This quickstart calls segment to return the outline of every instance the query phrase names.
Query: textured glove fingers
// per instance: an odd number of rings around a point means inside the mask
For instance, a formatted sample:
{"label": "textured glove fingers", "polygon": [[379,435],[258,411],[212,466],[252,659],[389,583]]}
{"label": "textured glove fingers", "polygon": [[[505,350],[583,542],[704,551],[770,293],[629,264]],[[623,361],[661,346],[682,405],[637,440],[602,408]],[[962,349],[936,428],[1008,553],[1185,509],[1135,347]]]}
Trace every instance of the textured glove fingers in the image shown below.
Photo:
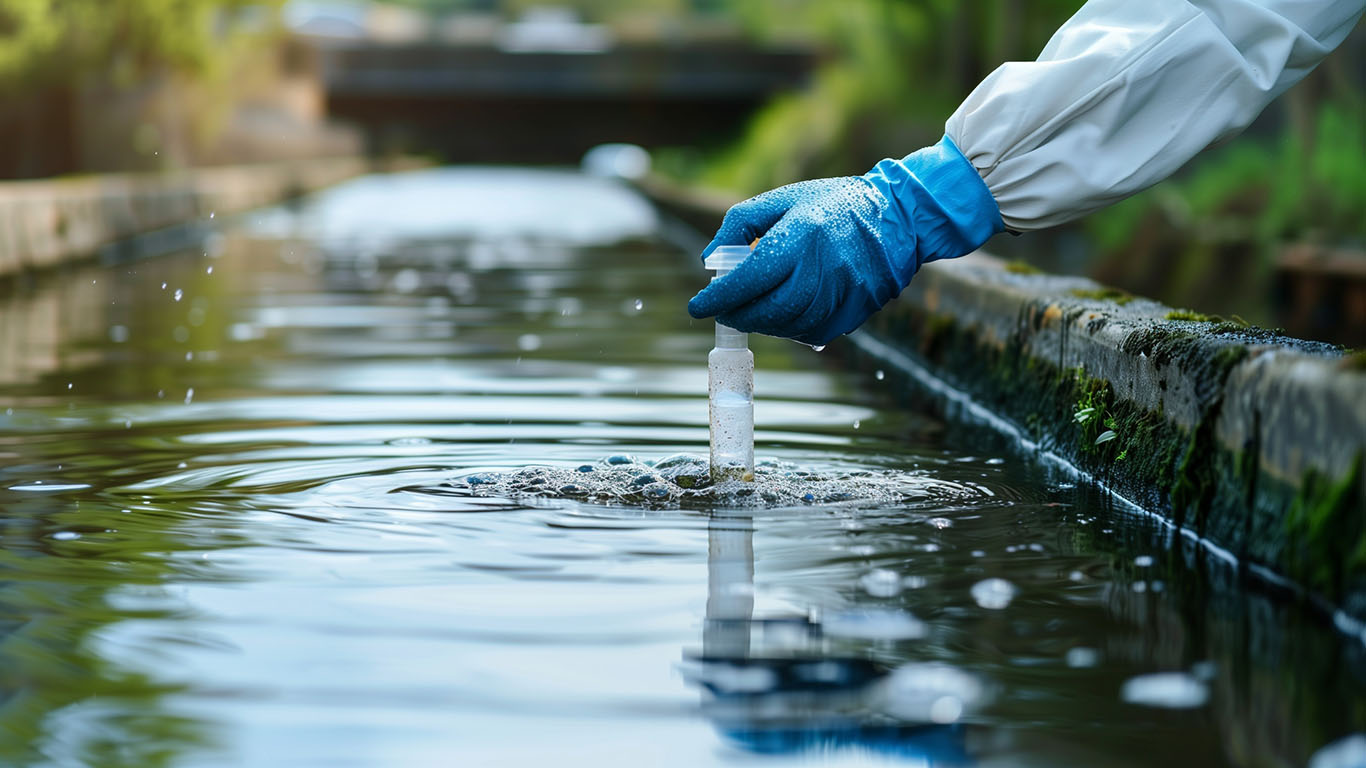
{"label": "textured glove fingers", "polygon": [[712,282],[689,301],[688,310],[692,317],[700,318],[727,313],[761,298],[785,282],[794,270],[795,261],[786,250],[774,247],[775,242],[787,242],[763,238],[751,254],[727,275]]}
{"label": "textured glove fingers", "polygon": [[817,293],[821,287],[820,264],[803,260],[799,257],[807,251],[805,244],[811,240],[811,233],[807,232],[804,236],[797,238],[789,237],[779,240],[768,237],[760,241],[761,245],[767,241],[779,243],[779,246],[768,246],[781,253],[774,257],[791,263],[794,267],[778,285],[747,303],[723,312],[717,317],[720,322],[738,330],[785,337],[795,337],[800,331],[794,329],[799,322],[804,326],[811,320],[805,315],[817,301]]}
{"label": "textured glove fingers", "polygon": [[702,252],[701,256],[703,260],[719,245],[747,245],[762,236],[782,218],[799,196],[801,186],[807,182],[800,182],[765,192],[736,204],[728,210],[714,238]]}

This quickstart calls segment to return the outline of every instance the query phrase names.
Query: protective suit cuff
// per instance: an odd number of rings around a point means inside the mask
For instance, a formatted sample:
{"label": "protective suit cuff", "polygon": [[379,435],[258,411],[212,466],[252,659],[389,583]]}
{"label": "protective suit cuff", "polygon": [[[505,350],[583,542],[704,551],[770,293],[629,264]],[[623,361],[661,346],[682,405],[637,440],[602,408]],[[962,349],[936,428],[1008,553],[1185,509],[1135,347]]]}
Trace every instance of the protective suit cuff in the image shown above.
{"label": "protective suit cuff", "polygon": [[999,208],[982,178],[947,135],[936,144],[917,151],[899,160],[887,159],[880,162],[863,177],[890,202],[884,213],[884,227],[900,248],[909,248],[914,255],[911,272],[927,261],[960,256],[977,249],[993,235],[1005,230]]}

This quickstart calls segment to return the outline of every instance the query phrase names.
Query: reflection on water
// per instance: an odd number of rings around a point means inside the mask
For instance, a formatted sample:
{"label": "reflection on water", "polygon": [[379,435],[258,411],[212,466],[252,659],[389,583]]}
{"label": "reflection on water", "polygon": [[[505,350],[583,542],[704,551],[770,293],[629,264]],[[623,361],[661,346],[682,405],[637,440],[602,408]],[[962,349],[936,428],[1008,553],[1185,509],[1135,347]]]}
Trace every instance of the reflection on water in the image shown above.
{"label": "reflection on water", "polygon": [[706,453],[706,324],[689,322],[682,303],[705,278],[694,257],[658,240],[655,214],[627,190],[570,174],[480,169],[364,179],[299,206],[250,215],[190,253],[117,265],[87,265],[4,288],[0,324],[0,763],[74,765],[708,765],[754,761],[957,766],[1304,765],[1324,745],[1366,728],[1362,651],[1295,606],[1243,588],[1235,572],[1092,492],[1054,478],[990,434],[897,407],[889,381],[845,373],[838,355],[756,337],[758,453],[773,467],[823,478],[896,478],[924,492],[788,505],[580,498],[472,488],[470,477],[520,477],[532,465],[568,473],[622,453],[654,472],[687,468],[661,459]]}

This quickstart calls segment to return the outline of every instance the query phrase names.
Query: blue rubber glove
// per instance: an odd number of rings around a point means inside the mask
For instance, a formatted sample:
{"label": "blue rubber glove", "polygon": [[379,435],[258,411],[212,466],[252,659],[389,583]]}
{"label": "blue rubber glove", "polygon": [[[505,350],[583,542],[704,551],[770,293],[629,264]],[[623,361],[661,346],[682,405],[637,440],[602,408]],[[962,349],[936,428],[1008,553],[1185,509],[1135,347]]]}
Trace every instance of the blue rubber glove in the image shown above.
{"label": "blue rubber glove", "polygon": [[714,239],[702,253],[703,260],[719,245],[744,245],[761,236],[751,255],[729,274],[711,283],[689,301],[688,310],[695,319],[716,315],[719,322],[739,330],[792,338],[818,346],[861,325],[867,318],[902,291],[923,262],[968,254],[1004,228],[997,204],[975,169],[947,136],[938,143],[897,160],[885,159],[863,176],[811,180],[781,187],[737,204],[728,211]]}

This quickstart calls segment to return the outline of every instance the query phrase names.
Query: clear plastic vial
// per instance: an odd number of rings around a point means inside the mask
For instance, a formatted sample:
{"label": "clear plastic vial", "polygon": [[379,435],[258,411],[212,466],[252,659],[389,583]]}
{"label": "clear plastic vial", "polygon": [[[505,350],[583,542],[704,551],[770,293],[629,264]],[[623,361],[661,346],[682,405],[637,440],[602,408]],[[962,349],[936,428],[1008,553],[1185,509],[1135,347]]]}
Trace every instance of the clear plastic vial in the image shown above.
{"label": "clear plastic vial", "polygon": [[[713,482],[735,480],[752,481],[754,464],[753,417],[753,383],[754,357],[747,344],[747,334],[718,323],[715,328],[715,346],[708,356],[709,380],[710,465]],[[719,279],[727,274],[750,254],[748,246],[719,246],[704,260],[705,268],[716,271],[713,280]]]}

